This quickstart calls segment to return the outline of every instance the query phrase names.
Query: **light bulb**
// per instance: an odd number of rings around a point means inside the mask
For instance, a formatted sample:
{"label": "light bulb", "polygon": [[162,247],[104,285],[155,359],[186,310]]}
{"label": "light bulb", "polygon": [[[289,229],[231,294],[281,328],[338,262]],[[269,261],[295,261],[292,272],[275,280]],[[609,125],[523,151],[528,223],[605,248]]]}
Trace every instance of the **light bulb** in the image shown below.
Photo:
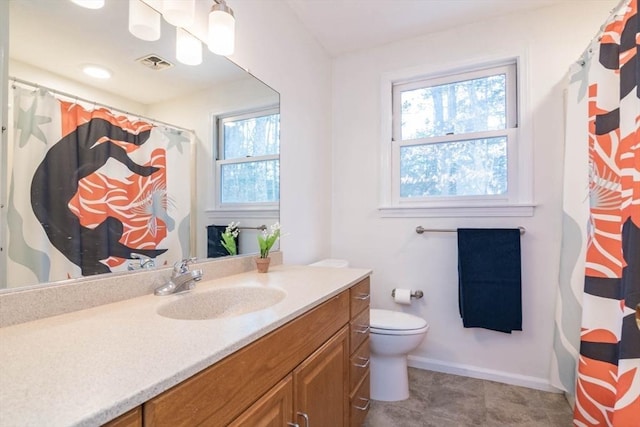
{"label": "light bulb", "polygon": [[176,57],[178,61],[187,65],[198,65],[202,63],[202,45],[201,41],[183,29],[184,28],[177,27],[176,34]]}
{"label": "light bulb", "polygon": [[94,65],[87,65],[83,67],[83,72],[88,75],[95,78],[102,79],[109,79],[111,76],[111,72],[105,68],[100,66]]}
{"label": "light bulb", "polygon": [[161,34],[161,25],[160,14],[152,8],[140,0],[129,0],[129,21],[128,28],[131,34],[132,34],[138,38],[147,41],[155,41],[159,39]]}
{"label": "light bulb", "polygon": [[105,0],[70,0],[74,3],[82,7],[90,9],[99,9],[103,7],[105,3]]}
{"label": "light bulb", "polygon": [[233,15],[233,11],[223,2],[213,5],[209,15],[208,38],[207,42],[209,50],[218,55],[229,55],[233,54],[235,45],[235,19]]}
{"label": "light bulb", "polygon": [[194,23],[195,15],[195,0],[163,0],[162,5],[162,14],[167,22],[177,27],[189,27]]}

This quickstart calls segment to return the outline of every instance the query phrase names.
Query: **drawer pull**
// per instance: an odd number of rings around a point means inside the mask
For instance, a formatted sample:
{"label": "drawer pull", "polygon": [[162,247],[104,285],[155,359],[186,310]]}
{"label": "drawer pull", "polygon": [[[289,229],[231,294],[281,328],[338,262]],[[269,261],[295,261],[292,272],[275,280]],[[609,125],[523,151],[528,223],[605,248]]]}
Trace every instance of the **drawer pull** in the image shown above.
{"label": "drawer pull", "polygon": [[289,422],[286,424],[290,427],[299,427],[299,424],[290,422]]}
{"label": "drawer pull", "polygon": [[370,294],[359,294],[359,295],[354,297],[354,299],[365,301],[370,299]]}
{"label": "drawer pull", "polygon": [[358,355],[358,359],[362,360],[365,362],[361,364],[355,363],[353,364],[354,366],[360,368],[364,368],[368,367],[370,363],[370,359],[359,356]]}
{"label": "drawer pull", "polygon": [[[361,334],[365,334],[369,333],[370,329],[370,328],[369,324],[362,329],[356,329],[355,332]],[[361,326],[363,326],[362,324]]]}
{"label": "drawer pull", "polygon": [[309,420],[309,416],[305,413],[301,412],[297,412],[297,415],[303,417],[305,421],[305,427],[310,427]]}
{"label": "drawer pull", "polygon": [[370,399],[360,397],[357,399],[359,399],[366,402],[364,406],[358,406],[354,405],[354,408],[359,410],[364,411],[368,410],[370,406]]}

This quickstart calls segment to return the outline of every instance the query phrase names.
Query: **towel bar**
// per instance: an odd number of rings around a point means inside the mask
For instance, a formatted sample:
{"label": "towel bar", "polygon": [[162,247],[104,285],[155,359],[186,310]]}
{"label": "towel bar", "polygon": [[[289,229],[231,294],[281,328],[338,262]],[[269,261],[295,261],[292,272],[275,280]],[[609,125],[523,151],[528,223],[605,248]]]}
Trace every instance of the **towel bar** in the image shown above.
{"label": "towel bar", "polygon": [[[421,226],[417,226],[415,230],[417,234],[422,234],[425,232],[457,232],[457,229],[428,229],[424,228]],[[518,226],[520,227],[516,227],[520,230],[520,235],[524,235],[526,231],[525,227],[521,226]]]}
{"label": "towel bar", "polygon": [[[258,230],[263,231],[267,229],[267,226],[263,224],[264,225],[262,225],[255,227],[248,227],[240,226],[236,228],[240,229],[245,229]],[[207,225],[205,228],[208,227]]]}

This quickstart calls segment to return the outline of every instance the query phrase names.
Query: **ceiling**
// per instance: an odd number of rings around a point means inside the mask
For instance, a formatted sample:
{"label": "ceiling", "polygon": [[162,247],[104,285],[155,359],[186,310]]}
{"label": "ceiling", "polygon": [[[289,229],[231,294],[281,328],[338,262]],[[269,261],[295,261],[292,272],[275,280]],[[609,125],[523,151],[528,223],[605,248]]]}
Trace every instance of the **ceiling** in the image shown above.
{"label": "ceiling", "polygon": [[454,25],[463,25],[510,13],[553,5],[559,3],[572,3],[578,6],[583,0],[286,0],[302,22],[331,56],[336,56],[357,50],[370,48],[393,42],[447,29]]}
{"label": "ceiling", "polygon": [[[10,58],[54,73],[70,80],[81,82],[144,104],[152,104],[191,94],[211,86],[249,78],[248,74],[226,58],[214,54],[203,48],[203,65],[190,66],[179,63],[175,58],[175,28],[162,20],[161,40],[153,42],[143,41],[131,35],[128,30],[128,0],[108,0],[103,9],[93,10],[80,7],[67,0],[10,0],[9,7]],[[196,0],[197,15],[200,19],[191,30],[195,34],[204,39],[211,0]],[[134,61],[149,54],[157,55],[174,64],[172,68],[160,71],[152,70]],[[88,63],[106,66],[113,74],[112,79],[97,81],[83,74],[81,68]]]}
{"label": "ceiling", "polygon": [[[101,87],[106,91],[126,95],[131,99],[147,105],[185,95],[210,87],[212,81],[227,82],[247,78],[247,74],[225,58],[215,55],[204,49],[204,64],[194,67],[181,64],[175,60],[175,29],[162,19],[162,38],[156,42],[144,42],[130,35],[127,28],[127,0],[108,0],[104,9],[97,11],[81,8],[66,0],[10,0],[10,55],[12,59],[38,67],[86,84]],[[452,23],[461,25],[483,20],[496,16],[567,2],[579,5],[582,0],[276,0],[286,2],[331,57],[451,28]],[[88,63],[107,64],[115,76],[111,79],[97,84],[81,73],[81,65]],[[175,64],[173,68],[161,71],[151,71],[134,61],[148,54],[158,55]],[[201,18],[191,30],[203,40],[207,25],[206,19],[212,0],[196,0],[197,16]],[[234,2],[257,2],[266,0],[227,0],[232,8]],[[144,0],[155,5],[160,0]]]}

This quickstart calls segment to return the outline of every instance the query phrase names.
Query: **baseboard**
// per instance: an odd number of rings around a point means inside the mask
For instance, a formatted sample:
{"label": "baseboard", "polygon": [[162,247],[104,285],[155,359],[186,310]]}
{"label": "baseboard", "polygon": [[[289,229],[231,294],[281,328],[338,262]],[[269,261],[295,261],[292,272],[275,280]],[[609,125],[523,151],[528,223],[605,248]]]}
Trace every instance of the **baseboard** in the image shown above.
{"label": "baseboard", "polygon": [[568,392],[564,392],[564,395],[568,402],[572,408],[575,408],[575,395],[569,394]]}
{"label": "baseboard", "polygon": [[540,378],[515,374],[468,365],[452,363],[416,356],[408,355],[408,365],[415,368],[428,370],[445,373],[492,381],[535,389],[548,392],[562,393],[562,391],[552,386],[548,380]]}

